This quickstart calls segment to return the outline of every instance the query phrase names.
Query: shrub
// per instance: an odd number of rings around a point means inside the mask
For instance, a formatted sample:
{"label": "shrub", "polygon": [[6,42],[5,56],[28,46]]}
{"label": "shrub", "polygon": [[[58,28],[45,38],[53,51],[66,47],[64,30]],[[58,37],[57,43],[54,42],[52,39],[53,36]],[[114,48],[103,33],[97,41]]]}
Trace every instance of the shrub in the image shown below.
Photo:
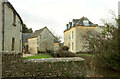
{"label": "shrub", "polygon": [[54,55],[54,51],[52,50],[48,50],[44,51],[38,51],[38,54],[45,53],[47,53],[51,55],[52,57]]}
{"label": "shrub", "polygon": [[38,51],[38,54],[45,53],[47,52],[44,51]]}
{"label": "shrub", "polygon": [[52,57],[54,55],[54,51],[52,50],[46,50],[46,53],[50,54]]}
{"label": "shrub", "polygon": [[53,56],[56,57],[75,57],[77,55],[69,51],[64,51],[61,49],[59,49],[56,53],[55,52]]}
{"label": "shrub", "polygon": [[69,47],[67,46],[63,46],[61,49],[64,51],[68,51],[69,49]]}
{"label": "shrub", "polygon": [[49,54],[53,52],[52,50],[46,50],[46,53],[50,53]]}
{"label": "shrub", "polygon": [[[111,24],[112,23],[107,24],[109,23],[106,23],[104,29],[101,34],[98,35],[94,37],[94,36],[91,38],[87,38],[86,36],[87,41],[88,40],[92,47],[91,48],[93,51],[95,55],[95,60],[94,58],[96,65],[100,64],[98,65],[102,67],[111,68],[116,70],[120,70],[120,54],[118,50],[118,45],[119,41],[118,43],[118,38],[120,38],[119,34],[118,30],[119,31],[117,27],[116,26]],[[120,20],[117,21],[120,23]]]}
{"label": "shrub", "polygon": [[92,51],[86,52],[82,52],[78,51],[80,52],[76,52],[76,54],[93,54],[93,52]]}

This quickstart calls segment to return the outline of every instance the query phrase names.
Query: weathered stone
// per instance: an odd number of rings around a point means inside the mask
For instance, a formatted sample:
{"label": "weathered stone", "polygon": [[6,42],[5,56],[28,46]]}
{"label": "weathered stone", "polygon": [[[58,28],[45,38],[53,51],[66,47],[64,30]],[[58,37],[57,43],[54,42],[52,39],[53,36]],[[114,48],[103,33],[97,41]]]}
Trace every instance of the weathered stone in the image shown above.
{"label": "weathered stone", "polygon": [[28,49],[30,53],[35,54],[39,52],[42,52],[47,50],[45,49],[50,50],[54,50],[54,41],[55,37],[54,36],[49,30],[47,27],[45,27],[39,30],[36,30],[33,34],[28,40],[28,43],[29,49]]}
{"label": "weathered stone", "polygon": [[60,76],[58,77],[67,76],[77,76],[77,75],[82,77],[85,74],[83,74],[85,70],[83,70],[84,68],[84,63],[80,63],[85,60],[83,59],[78,57],[68,58],[54,58],[38,59],[28,59],[28,60],[20,58],[22,57],[21,55],[23,54],[15,54],[15,53],[13,54],[1,53],[2,55],[2,60],[3,58],[2,65],[2,76],[3,78],[8,77],[32,77],[30,76],[38,77],[36,76],[45,77],[55,77]]}
{"label": "weathered stone", "polygon": [[[22,29],[23,23],[21,18],[17,12],[11,4],[11,3],[7,1],[5,3],[4,0],[2,0],[2,3],[1,0],[0,1],[0,52],[3,51],[2,49],[3,47],[5,52],[6,51],[18,51],[22,52]],[[14,42],[13,40],[14,44],[12,48],[12,46],[13,42],[12,44],[12,40],[14,37]]]}

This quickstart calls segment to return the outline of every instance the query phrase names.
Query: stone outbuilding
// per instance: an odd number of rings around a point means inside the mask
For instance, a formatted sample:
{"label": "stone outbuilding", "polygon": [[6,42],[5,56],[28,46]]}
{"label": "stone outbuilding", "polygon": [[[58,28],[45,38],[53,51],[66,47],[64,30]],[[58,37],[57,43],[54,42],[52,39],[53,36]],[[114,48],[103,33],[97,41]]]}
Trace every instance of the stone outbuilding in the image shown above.
{"label": "stone outbuilding", "polygon": [[[43,28],[39,30],[36,30],[32,35],[29,39],[28,37],[28,48],[29,52],[33,54],[37,54],[39,52],[43,52],[47,50],[51,50],[54,51],[54,41],[55,43],[56,37],[49,31],[50,30],[46,27]],[[56,48],[58,48],[58,43],[56,47],[55,45]]]}
{"label": "stone outbuilding", "polygon": [[9,1],[5,0],[0,0],[0,52],[2,51],[6,51],[10,52],[13,51],[18,52],[22,52],[22,30],[23,22],[20,16]]}

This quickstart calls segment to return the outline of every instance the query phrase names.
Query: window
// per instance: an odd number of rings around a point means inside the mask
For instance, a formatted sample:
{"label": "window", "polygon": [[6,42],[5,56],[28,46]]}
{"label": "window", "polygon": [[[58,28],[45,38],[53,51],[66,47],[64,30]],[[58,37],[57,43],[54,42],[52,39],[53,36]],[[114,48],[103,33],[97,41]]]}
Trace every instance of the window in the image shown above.
{"label": "window", "polygon": [[83,20],[84,27],[85,26],[89,26],[89,21],[87,20]]}
{"label": "window", "polygon": [[72,31],[72,39],[74,39],[74,31]]}
{"label": "window", "polygon": [[92,31],[88,31],[88,34],[91,39],[93,36],[93,35]]}
{"label": "window", "polygon": [[70,47],[70,42],[68,45],[69,49]]}
{"label": "window", "polygon": [[15,43],[15,38],[12,38],[12,51],[14,51]]}
{"label": "window", "polygon": [[71,39],[70,35],[69,34],[69,39]]}
{"label": "window", "polygon": [[17,13],[13,12],[13,25],[16,26],[16,14]]}
{"label": "window", "polygon": [[20,39],[19,51],[21,51],[21,41]]}
{"label": "window", "polygon": [[72,50],[74,50],[74,42],[72,42]]}
{"label": "window", "polygon": [[37,47],[39,47],[39,44],[37,44]]}

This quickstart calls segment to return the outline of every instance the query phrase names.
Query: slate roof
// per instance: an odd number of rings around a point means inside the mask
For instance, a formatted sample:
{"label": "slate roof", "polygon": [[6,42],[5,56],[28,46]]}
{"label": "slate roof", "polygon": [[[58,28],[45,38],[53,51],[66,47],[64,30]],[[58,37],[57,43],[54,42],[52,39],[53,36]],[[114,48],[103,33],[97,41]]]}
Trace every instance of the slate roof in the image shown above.
{"label": "slate roof", "polygon": [[94,24],[90,21],[89,20],[87,17],[84,17],[80,18],[78,22],[77,21],[76,25],[80,25],[85,26],[83,22],[84,20],[88,20],[89,24],[89,26],[96,26],[98,25]]}
{"label": "slate roof", "polygon": [[40,34],[46,27],[43,28],[39,30],[37,30],[29,37],[32,38],[39,36]]}
{"label": "slate roof", "polygon": [[73,19],[72,22],[77,23],[79,20],[80,19]]}
{"label": "slate roof", "polygon": [[49,31],[50,30],[46,27],[43,28],[39,30],[37,30],[32,34],[31,35],[28,39],[30,38],[34,38],[40,35],[41,33],[45,28],[52,34],[54,38],[54,42],[57,43],[58,43],[58,41],[57,37],[54,36],[51,32],[52,31]]}
{"label": "slate roof", "polygon": [[[86,20],[88,20],[89,22],[90,27],[91,26],[97,26],[91,22],[91,20],[90,22],[88,18],[84,17],[83,17],[79,19],[74,19],[71,21],[75,24],[72,26],[80,25],[84,26],[84,25],[83,21]],[[68,23],[71,25],[71,22]]]}
{"label": "slate roof", "polygon": [[90,22],[88,18],[83,16],[82,18],[78,19],[73,19],[71,23],[70,21],[67,25],[66,23],[67,28],[64,32],[72,27],[76,26],[80,26],[78,25],[82,26],[86,26],[83,22],[84,20],[88,20],[88,24],[90,24],[87,26],[99,26],[97,24],[93,24],[91,21]]}
{"label": "slate roof", "polygon": [[31,33],[23,33],[23,44],[28,42],[28,38],[33,34]]}
{"label": "slate roof", "polygon": [[46,29],[53,35],[54,38],[57,38],[50,32],[52,31],[49,31],[50,30],[46,27],[43,28],[39,30],[37,30],[28,38],[34,38],[40,35],[43,30]]}
{"label": "slate roof", "polygon": [[76,25],[80,25],[84,26],[83,22],[84,20],[88,20],[90,26],[94,23],[90,22],[88,18],[84,17],[83,17],[81,18],[80,18],[78,22],[77,21]]}

